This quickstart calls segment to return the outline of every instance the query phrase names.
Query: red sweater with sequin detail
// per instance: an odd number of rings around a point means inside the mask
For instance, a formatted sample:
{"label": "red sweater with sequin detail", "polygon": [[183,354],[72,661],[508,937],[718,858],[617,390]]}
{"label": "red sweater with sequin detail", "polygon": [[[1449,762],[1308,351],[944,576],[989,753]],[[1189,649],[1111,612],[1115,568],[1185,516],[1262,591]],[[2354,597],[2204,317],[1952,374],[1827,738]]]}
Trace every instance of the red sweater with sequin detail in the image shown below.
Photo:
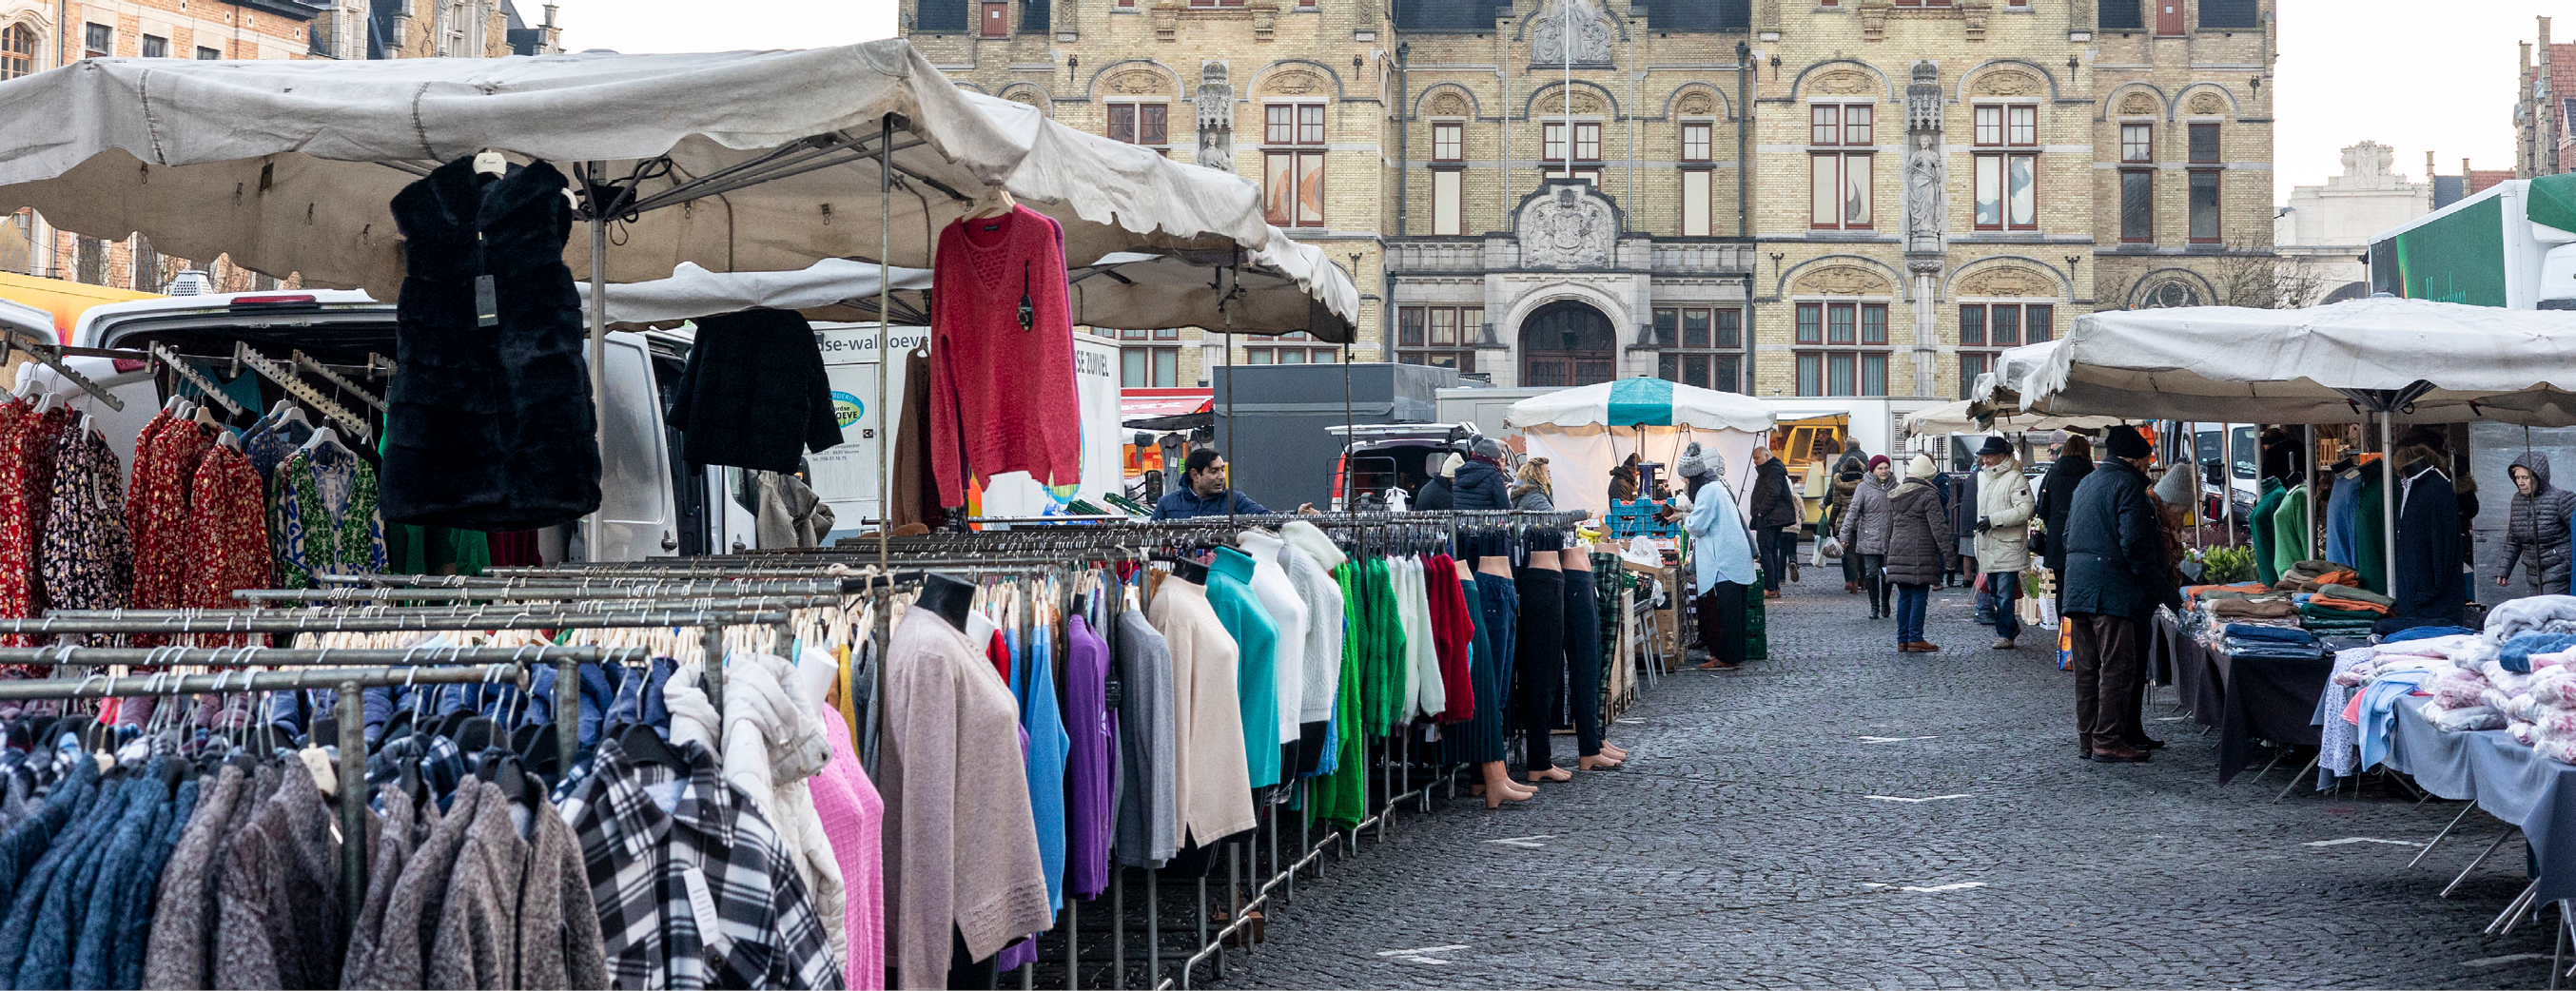
{"label": "red sweater with sequin detail", "polygon": [[[1017,206],[1008,216],[964,219],[949,225],[939,238],[934,266],[930,403],[931,462],[942,506],[965,505],[966,480],[1025,470],[1043,484],[1071,484],[1081,477],[1081,432],[1065,266],[1059,231],[1049,218]],[[1022,328],[1018,308],[1024,294],[1034,308],[1032,326]]]}

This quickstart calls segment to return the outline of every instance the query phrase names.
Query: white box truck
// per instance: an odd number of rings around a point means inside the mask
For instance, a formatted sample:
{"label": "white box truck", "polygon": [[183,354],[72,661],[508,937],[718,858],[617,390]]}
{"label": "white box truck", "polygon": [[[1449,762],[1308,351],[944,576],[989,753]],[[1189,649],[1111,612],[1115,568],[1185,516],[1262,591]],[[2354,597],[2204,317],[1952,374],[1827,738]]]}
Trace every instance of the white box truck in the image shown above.
{"label": "white box truck", "polygon": [[2515,309],[2576,309],[2576,173],[2504,182],[2372,239],[2368,259],[2373,291],[2402,297]]}

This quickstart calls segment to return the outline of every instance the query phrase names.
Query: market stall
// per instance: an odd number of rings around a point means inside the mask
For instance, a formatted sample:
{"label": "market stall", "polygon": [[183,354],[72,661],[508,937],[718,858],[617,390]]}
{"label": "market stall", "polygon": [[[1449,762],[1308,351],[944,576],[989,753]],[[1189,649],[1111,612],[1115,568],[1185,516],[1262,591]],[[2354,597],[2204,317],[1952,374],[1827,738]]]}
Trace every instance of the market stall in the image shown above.
{"label": "market stall", "polygon": [[1506,425],[1520,430],[1530,456],[1550,458],[1556,483],[1555,505],[1607,517],[1612,508],[1606,491],[1610,471],[1631,454],[1664,465],[1667,479],[1686,446],[1695,441],[1726,460],[1728,485],[1742,498],[1749,492],[1750,449],[1766,440],[1776,416],[1767,404],[1739,394],[1692,387],[1657,378],[1640,376],[1543,394],[1514,403],[1507,412]]}

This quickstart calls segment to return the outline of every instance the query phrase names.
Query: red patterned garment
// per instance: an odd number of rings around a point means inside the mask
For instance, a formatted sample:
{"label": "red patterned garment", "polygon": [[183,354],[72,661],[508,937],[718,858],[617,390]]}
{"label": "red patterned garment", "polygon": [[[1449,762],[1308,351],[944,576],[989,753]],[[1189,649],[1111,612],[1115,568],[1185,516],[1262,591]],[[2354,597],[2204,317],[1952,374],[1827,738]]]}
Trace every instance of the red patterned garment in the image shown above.
{"label": "red patterned garment", "polygon": [[[21,618],[35,616],[34,543],[41,533],[42,519],[31,515],[26,495],[29,481],[26,460],[6,456],[17,449],[20,436],[31,431],[35,424],[32,408],[20,402],[0,403],[0,617]],[[31,641],[23,635],[0,636],[0,646],[27,646]],[[7,668],[17,676],[35,676],[27,667],[14,665]]]}
{"label": "red patterned garment", "polygon": [[186,541],[191,484],[208,449],[212,447],[210,429],[187,420],[171,420],[156,432],[148,433],[127,498],[128,531],[136,546],[135,575],[130,607],[140,609],[183,608],[188,571]]}
{"label": "red patterned garment", "polygon": [[[182,608],[239,609],[243,604],[231,596],[235,590],[265,587],[270,574],[271,557],[263,481],[243,451],[225,445],[210,445],[203,453],[192,480],[189,506],[178,557],[185,568]],[[201,645],[240,644],[243,637],[198,637]]]}
{"label": "red patterned garment", "polygon": [[[0,615],[23,618],[43,615],[47,605],[39,572],[41,539],[50,507],[55,444],[74,419],[69,410],[61,409],[39,416],[26,404],[12,402],[0,408],[6,426],[0,426]],[[33,642],[19,635],[0,636],[0,642],[19,647]]]}

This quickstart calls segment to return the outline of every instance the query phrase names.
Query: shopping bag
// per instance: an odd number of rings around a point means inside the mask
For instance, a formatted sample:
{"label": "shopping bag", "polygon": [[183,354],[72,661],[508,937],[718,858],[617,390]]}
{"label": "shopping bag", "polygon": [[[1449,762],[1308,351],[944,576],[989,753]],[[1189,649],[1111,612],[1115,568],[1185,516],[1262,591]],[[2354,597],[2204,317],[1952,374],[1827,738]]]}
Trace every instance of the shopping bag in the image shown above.
{"label": "shopping bag", "polygon": [[1840,559],[1845,552],[1843,545],[1836,537],[1826,536],[1818,539],[1813,565],[1822,568],[1828,561]]}
{"label": "shopping bag", "polygon": [[2071,669],[2071,626],[2059,626],[2057,641],[2057,668],[2063,672]]}

